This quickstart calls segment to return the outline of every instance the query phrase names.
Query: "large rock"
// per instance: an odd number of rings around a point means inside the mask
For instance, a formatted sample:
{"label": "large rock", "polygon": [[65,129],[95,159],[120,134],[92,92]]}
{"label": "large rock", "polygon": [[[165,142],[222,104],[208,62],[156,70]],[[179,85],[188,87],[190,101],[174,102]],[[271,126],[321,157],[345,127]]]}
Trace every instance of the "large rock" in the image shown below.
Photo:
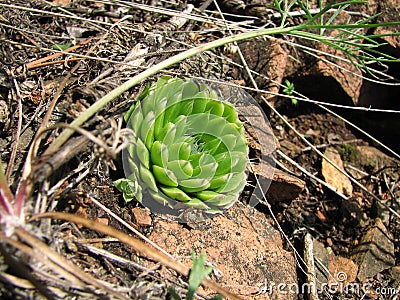
{"label": "large rock", "polygon": [[355,250],[352,258],[358,264],[359,268],[357,277],[361,282],[365,282],[367,279],[372,278],[377,274],[385,269],[389,268],[395,264],[394,249],[394,245],[392,241],[392,238],[384,225],[380,219],[375,220],[375,226],[368,230],[364,236],[363,236],[359,245]]}
{"label": "large rock", "polygon": [[[295,293],[290,294],[277,293],[276,287],[279,283],[292,284],[297,282],[296,265],[293,254],[283,249],[281,235],[273,226],[272,221],[263,214],[252,208],[241,205],[235,205],[223,215],[219,215],[202,223],[197,223],[192,227],[174,222],[159,219],[154,222],[154,230],[149,237],[153,241],[175,257],[181,257],[184,264],[191,265],[190,256],[192,251],[198,254],[205,251],[207,261],[216,267],[218,273],[217,280],[228,289],[246,299],[275,299],[297,299]],[[271,292],[268,287],[273,287]]]}

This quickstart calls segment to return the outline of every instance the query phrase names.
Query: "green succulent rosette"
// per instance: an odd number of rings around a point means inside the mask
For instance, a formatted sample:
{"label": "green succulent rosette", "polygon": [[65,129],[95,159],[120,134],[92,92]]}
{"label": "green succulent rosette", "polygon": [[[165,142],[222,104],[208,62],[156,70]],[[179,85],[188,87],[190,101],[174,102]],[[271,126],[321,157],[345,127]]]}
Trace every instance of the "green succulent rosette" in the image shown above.
{"label": "green succulent rosette", "polygon": [[139,97],[137,102],[125,115],[125,121],[136,134],[122,154],[126,178],[117,180],[114,185],[122,192],[126,201],[136,200],[143,203],[153,203],[173,209],[180,208],[192,208],[204,210],[208,213],[215,213],[231,207],[246,184],[247,175],[245,171],[248,160],[248,148],[244,135],[244,128],[233,105],[217,98],[217,93],[205,84],[192,80],[184,80],[179,78],[161,77],[156,83],[146,89]]}

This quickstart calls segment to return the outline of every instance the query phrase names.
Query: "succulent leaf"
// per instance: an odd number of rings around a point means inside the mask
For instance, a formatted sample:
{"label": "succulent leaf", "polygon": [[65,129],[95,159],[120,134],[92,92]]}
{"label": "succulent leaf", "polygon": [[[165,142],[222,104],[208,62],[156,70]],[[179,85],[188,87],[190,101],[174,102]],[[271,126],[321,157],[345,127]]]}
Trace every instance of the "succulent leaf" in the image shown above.
{"label": "succulent leaf", "polygon": [[210,182],[209,190],[214,190],[218,188],[222,188],[221,189],[229,182],[230,182],[230,178],[234,175],[232,173],[229,173],[221,175],[217,176],[214,176],[214,177]]}
{"label": "succulent leaf", "polygon": [[114,183],[117,188],[121,191],[123,192],[123,196],[125,201],[128,202],[136,198],[137,196],[138,191],[139,187],[137,182],[127,179],[119,179],[114,182]]}
{"label": "succulent leaf", "polygon": [[189,160],[189,159],[191,152],[191,148],[192,148],[190,144],[186,142],[178,142],[173,144],[168,147],[169,151],[169,159],[170,161],[179,160]]}
{"label": "succulent leaf", "polygon": [[154,177],[152,172],[150,172],[150,170],[146,168],[142,165],[141,164],[139,170],[141,171],[139,172],[141,180],[147,187],[156,192],[158,191],[157,185]]}
{"label": "succulent leaf", "polygon": [[178,186],[178,182],[176,177],[174,173],[171,171],[165,168],[160,167],[156,165],[153,165],[153,171],[154,175],[158,182],[164,185],[174,187]]}
{"label": "succulent leaf", "polygon": [[210,183],[208,179],[200,178],[190,178],[192,179],[181,180],[179,184],[180,188],[185,191],[190,193],[197,192],[207,189],[209,187]]}
{"label": "succulent leaf", "polygon": [[167,163],[167,168],[177,177],[178,181],[190,178],[193,174],[194,170],[190,162],[186,160],[175,160]]}
{"label": "succulent leaf", "polygon": [[135,148],[134,146],[133,149],[135,149],[138,157],[141,163],[142,164],[147,168],[149,168],[150,161],[150,157],[149,152],[145,145],[141,139],[138,139],[136,143],[137,143]]}
{"label": "succulent leaf", "polygon": [[162,167],[167,164],[168,161],[169,151],[167,146],[161,142],[157,140],[153,144],[151,148],[151,159],[152,163],[161,167]]}
{"label": "succulent leaf", "polygon": [[191,200],[191,197],[184,192],[180,189],[175,187],[161,187],[161,190],[169,197],[180,201],[187,202]]}

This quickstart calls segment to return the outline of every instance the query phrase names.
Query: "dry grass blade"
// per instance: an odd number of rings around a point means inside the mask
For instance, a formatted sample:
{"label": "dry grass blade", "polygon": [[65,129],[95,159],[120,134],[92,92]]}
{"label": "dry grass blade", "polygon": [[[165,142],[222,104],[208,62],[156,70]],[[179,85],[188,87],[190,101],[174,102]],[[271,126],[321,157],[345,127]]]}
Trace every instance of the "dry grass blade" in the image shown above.
{"label": "dry grass blade", "polygon": [[[53,212],[50,212],[41,214],[35,215],[30,220],[35,220],[41,218],[50,218],[60,220],[68,221],[79,224],[103,234],[111,236],[128,245],[144,256],[152,260],[157,261],[184,276],[188,276],[190,269],[179,262],[172,259],[163,253],[149,246],[143,242],[111,227],[73,214]],[[202,283],[205,287],[212,289],[226,297],[233,300],[242,299],[223,288],[218,284],[208,279],[204,279]]]}
{"label": "dry grass blade", "polygon": [[26,69],[27,70],[31,70],[35,68],[42,67],[46,65],[45,63],[51,64],[63,62],[64,61],[49,62],[47,61],[54,59],[71,52],[91,42],[93,38],[90,38],[78,44],[67,49],[42,58],[28,63],[15,69],[15,73],[17,73],[22,72],[25,67]]}
{"label": "dry grass blade", "polygon": [[7,167],[6,174],[6,178],[8,179],[10,178],[11,172],[14,166],[14,161],[16,157],[17,151],[19,145],[22,126],[22,102],[20,92],[17,81],[13,78],[14,87],[17,100],[18,100],[18,121],[17,130],[15,134],[15,140],[12,151],[9,163]]}

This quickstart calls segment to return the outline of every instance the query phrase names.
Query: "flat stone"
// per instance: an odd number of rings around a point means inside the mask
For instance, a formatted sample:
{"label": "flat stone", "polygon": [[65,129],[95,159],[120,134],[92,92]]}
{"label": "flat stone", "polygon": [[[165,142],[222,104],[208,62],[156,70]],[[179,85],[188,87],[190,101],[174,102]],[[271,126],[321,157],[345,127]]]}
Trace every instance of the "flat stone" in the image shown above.
{"label": "flat stone", "polygon": [[[288,285],[297,284],[296,265],[293,254],[283,249],[282,240],[278,231],[274,229],[272,221],[263,214],[250,207],[245,207],[240,204],[236,204],[223,215],[218,215],[211,219],[206,219],[202,225],[194,229],[176,222],[159,219],[154,219],[154,229],[149,238],[175,257],[180,257],[182,262],[190,267],[191,263],[190,256],[193,250],[197,255],[202,252],[206,252],[206,261],[215,266],[214,277],[223,286],[245,299],[297,299],[297,293],[277,293],[277,285],[281,283]],[[212,291],[203,291],[207,294]]]}
{"label": "flat stone", "polygon": [[322,284],[331,284],[331,285],[340,283],[344,285],[355,281],[357,276],[358,267],[355,262],[350,259],[340,256],[335,255],[330,247],[325,247],[324,244],[316,240],[313,240],[314,254],[314,260],[319,262],[315,262],[317,288],[321,291]]}
{"label": "flat stone", "polygon": [[[268,101],[273,102],[277,99],[276,93],[278,93],[280,89],[280,84],[284,76],[289,54],[286,50],[286,47],[281,39],[271,40],[252,40],[250,39],[239,43],[239,46],[250,69],[265,75],[263,76],[256,76],[255,80],[259,88],[267,90],[271,92],[264,95]],[[239,55],[234,56],[234,61],[241,62]],[[248,80],[248,75],[244,72],[241,76]],[[267,60],[267,64],[263,63]]]}
{"label": "flat stone", "polygon": [[329,283],[333,285],[334,284],[341,284],[345,285],[351,283],[355,281],[357,277],[358,267],[356,263],[352,260],[341,256],[337,256],[330,250],[329,265],[329,269],[331,276],[329,279]]}
{"label": "flat stone", "polygon": [[133,214],[134,218],[136,224],[140,226],[151,226],[152,224],[152,220],[150,215],[150,211],[148,209],[137,207],[136,207],[131,210]]}
{"label": "flat stone", "polygon": [[[337,191],[345,195],[350,197],[352,196],[353,188],[350,180],[333,166],[324,158],[322,161],[322,175],[327,183],[333,187],[337,189]],[[341,169],[344,170],[343,163],[341,159],[340,155],[336,149],[332,148],[327,148],[324,154],[325,156]]]}
{"label": "flat stone", "polygon": [[375,219],[375,226],[368,230],[362,238],[360,244],[355,250],[352,256],[353,260],[358,264],[359,268],[357,276],[361,282],[365,282],[367,279],[372,278],[377,274],[385,269],[389,268],[395,264],[394,249],[394,245],[392,241],[392,238],[381,220],[382,219]]}
{"label": "flat stone", "polygon": [[[254,173],[258,178],[262,186],[267,186],[270,181],[270,185],[266,193],[267,198],[271,203],[276,202],[295,199],[301,192],[305,187],[305,182],[302,180],[285,172],[278,169],[275,169],[268,165],[265,169],[262,165],[256,165],[253,169]],[[261,164],[266,164],[265,162],[261,162]]]}

